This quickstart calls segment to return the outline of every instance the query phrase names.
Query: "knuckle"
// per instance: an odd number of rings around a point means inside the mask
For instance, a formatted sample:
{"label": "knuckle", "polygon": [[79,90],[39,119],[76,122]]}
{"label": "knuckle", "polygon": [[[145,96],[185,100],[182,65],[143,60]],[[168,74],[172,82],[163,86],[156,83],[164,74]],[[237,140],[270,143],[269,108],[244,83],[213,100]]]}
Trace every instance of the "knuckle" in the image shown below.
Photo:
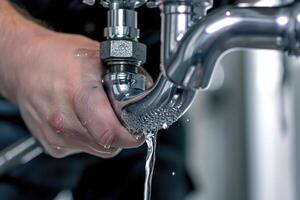
{"label": "knuckle", "polygon": [[71,115],[64,115],[62,112],[58,111],[54,111],[47,117],[47,121],[49,125],[56,134],[58,138],[60,134],[61,135],[69,135],[72,133],[79,131],[79,127],[74,120]]}
{"label": "knuckle", "polygon": [[116,136],[113,134],[112,130],[107,128],[108,129],[104,129],[103,131],[96,135],[97,144],[98,143],[102,145],[111,145],[115,139]]}
{"label": "knuckle", "polygon": [[53,111],[55,112],[50,113],[47,118],[47,120],[50,126],[55,130],[59,130],[59,131],[63,130],[64,126],[63,114],[62,113],[58,111]]}

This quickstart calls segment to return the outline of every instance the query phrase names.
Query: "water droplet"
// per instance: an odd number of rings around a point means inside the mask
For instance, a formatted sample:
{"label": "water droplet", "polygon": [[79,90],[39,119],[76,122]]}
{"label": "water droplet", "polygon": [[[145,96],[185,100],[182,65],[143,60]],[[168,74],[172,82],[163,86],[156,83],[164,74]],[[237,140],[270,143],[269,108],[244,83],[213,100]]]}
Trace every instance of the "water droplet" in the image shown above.
{"label": "water droplet", "polygon": [[132,88],[133,87],[134,87],[137,81],[134,79],[132,79],[130,83]]}
{"label": "water droplet", "polygon": [[185,120],[188,122],[190,122],[190,119],[188,118]]}
{"label": "water droplet", "polygon": [[166,123],[164,123],[162,127],[164,128],[162,129],[167,129],[168,128],[168,124]]}
{"label": "water droplet", "polygon": [[135,138],[136,140],[140,140],[142,137],[142,135],[136,135]]}
{"label": "water droplet", "polygon": [[61,147],[60,146],[56,146],[55,149],[57,150],[61,150]]}
{"label": "water droplet", "polygon": [[173,176],[177,175],[176,174],[173,170],[172,175]]}
{"label": "water droplet", "polygon": [[151,131],[155,132],[162,128],[167,128],[171,125],[178,120],[178,117],[181,113],[179,109],[168,105],[153,109],[150,108],[143,105],[142,104],[141,109],[137,109],[137,112],[130,113],[126,112],[126,111],[122,113],[122,118],[125,123],[130,130],[134,130],[132,132],[138,133],[141,132],[145,133],[150,130]]}

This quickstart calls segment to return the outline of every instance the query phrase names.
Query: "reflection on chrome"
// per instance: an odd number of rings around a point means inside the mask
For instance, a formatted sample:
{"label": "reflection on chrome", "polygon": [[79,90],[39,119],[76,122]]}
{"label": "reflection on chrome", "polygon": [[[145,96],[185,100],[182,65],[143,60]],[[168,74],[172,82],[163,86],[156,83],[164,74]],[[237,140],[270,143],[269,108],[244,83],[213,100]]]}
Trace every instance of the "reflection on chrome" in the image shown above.
{"label": "reflection on chrome", "polygon": [[178,49],[174,55],[167,61],[163,63],[165,74],[169,80],[183,87],[192,89],[205,88],[208,86],[214,68],[219,58],[228,50],[239,48],[273,49],[285,51],[292,55],[300,55],[299,47],[300,25],[299,23],[300,3],[293,3],[280,7],[229,7],[220,9],[211,13],[204,18],[196,22],[188,31],[180,42]]}
{"label": "reflection on chrome", "polygon": [[[101,50],[106,57],[105,62],[111,67],[103,80],[111,102],[116,113],[129,129],[138,134],[146,128],[160,129],[165,128],[177,120],[185,113],[190,106],[194,98],[196,89],[207,87],[218,59],[228,50],[239,48],[273,49],[285,51],[292,55],[300,55],[300,4],[296,2],[280,7],[252,7],[248,4],[241,4],[235,7],[222,8],[206,15],[207,10],[212,7],[212,0],[192,0],[148,1],[147,5],[153,7],[157,5],[161,8],[162,24],[161,64],[162,72],[152,88],[147,89],[148,75],[140,66],[146,61],[145,54],[145,46],[138,42],[139,32],[137,25],[137,12],[133,10],[147,1],[143,0],[130,0],[126,1],[118,0],[102,0],[101,4],[110,9],[106,33],[107,41],[103,43]],[[16,159],[12,160],[4,160],[7,167],[1,167],[0,172],[18,164],[23,156],[32,148],[39,146],[35,141],[33,145],[28,146],[20,151],[13,151]],[[93,5],[95,0],[84,0],[86,4]],[[124,50],[132,50],[133,56],[123,57],[129,54]],[[10,148],[1,153],[0,155],[6,155]],[[143,126],[137,125],[134,121],[142,122]],[[33,151],[38,153],[41,151]]]}
{"label": "reflection on chrome", "polygon": [[[223,31],[223,29],[229,26],[234,25],[234,24],[239,22],[239,19],[237,18],[228,17],[228,18],[221,19],[220,21],[215,22],[215,23],[210,25],[206,28],[206,32],[209,34],[215,33],[215,32],[219,31]],[[226,13],[226,16],[230,16],[230,12],[228,10]]]}
{"label": "reflection on chrome", "polygon": [[[300,34],[300,26],[299,22],[300,4],[296,3],[280,7],[228,7],[217,10],[205,16],[207,9],[211,7],[211,1],[180,1],[173,1],[166,3],[161,3],[160,7],[162,11],[162,38],[161,59],[163,72],[160,76],[155,85],[149,90],[141,91],[135,96],[131,96],[132,98],[124,100],[117,100],[112,93],[110,93],[112,103],[117,113],[128,128],[134,132],[138,132],[151,126],[156,129],[161,129],[167,120],[161,119],[167,116],[163,115],[157,118],[156,114],[163,110],[176,110],[176,116],[170,116],[170,121],[169,125],[175,121],[184,114],[191,104],[195,94],[195,90],[201,88],[207,88],[217,61],[228,50],[239,48],[248,48],[273,49],[282,50],[294,55],[300,55],[298,34]],[[196,5],[203,15],[193,12]],[[144,127],[138,127],[138,123],[143,123]]]}

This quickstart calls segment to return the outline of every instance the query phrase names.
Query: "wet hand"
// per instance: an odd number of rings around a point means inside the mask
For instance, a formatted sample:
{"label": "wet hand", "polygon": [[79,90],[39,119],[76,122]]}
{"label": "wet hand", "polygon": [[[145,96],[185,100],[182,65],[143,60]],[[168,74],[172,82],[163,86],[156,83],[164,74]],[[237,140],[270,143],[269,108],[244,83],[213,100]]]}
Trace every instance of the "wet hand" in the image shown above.
{"label": "wet hand", "polygon": [[37,137],[49,154],[55,157],[62,157],[76,153],[84,152],[101,157],[111,157],[117,154],[121,148],[128,148],[137,147],[141,145],[143,141],[139,140],[130,135],[117,119],[103,88],[101,78],[104,71],[103,67],[100,62],[99,53],[99,43],[78,35],[53,33],[36,39],[33,44],[22,57],[19,62],[16,62],[6,75],[7,79],[10,83],[6,90],[7,97],[16,103],[19,107],[23,118],[33,135]]}

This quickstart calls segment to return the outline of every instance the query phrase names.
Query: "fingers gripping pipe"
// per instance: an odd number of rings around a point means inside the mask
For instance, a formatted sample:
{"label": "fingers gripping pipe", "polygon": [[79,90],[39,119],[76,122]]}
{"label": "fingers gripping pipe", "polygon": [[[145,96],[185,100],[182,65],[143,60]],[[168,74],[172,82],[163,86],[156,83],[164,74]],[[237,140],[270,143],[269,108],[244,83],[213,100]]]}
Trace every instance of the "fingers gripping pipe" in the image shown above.
{"label": "fingers gripping pipe", "polygon": [[[130,50],[141,48],[145,53],[143,45],[137,44],[138,32],[132,20],[128,21],[128,26],[119,26],[119,28],[108,28],[106,32],[109,38],[119,38],[123,33],[125,42],[107,42],[107,48],[117,50],[108,52],[107,61],[114,66],[109,71],[104,79],[109,97],[116,113],[127,128],[131,130],[134,134],[138,134],[148,129],[157,129],[165,128],[180,118],[189,108],[194,98],[196,89],[208,87],[212,72],[219,58],[227,51],[240,48],[274,49],[284,51],[291,55],[300,56],[300,3],[294,3],[284,6],[263,8],[259,7],[230,7],[219,9],[205,16],[207,8],[211,7],[212,0],[168,0],[156,2],[151,1],[151,5],[160,5],[162,12],[162,56],[161,60],[163,72],[151,89],[146,90],[146,79],[147,75],[140,66],[146,58],[133,52],[126,58],[127,64],[112,55],[123,52],[111,47],[126,47]],[[108,7],[113,2],[111,9],[120,9],[118,5],[125,6],[126,11],[122,10],[110,12],[112,18],[116,12],[119,17],[127,16],[135,20],[133,8],[139,6],[146,1],[101,0],[102,5]],[[0,172],[4,172],[20,163],[22,158],[26,155],[33,145],[21,145],[25,148],[17,152],[14,147],[1,152],[0,157],[14,154],[14,160],[4,160],[0,167]],[[96,0],[84,0],[88,4],[93,5]],[[193,15],[195,7],[200,8],[200,12]],[[114,17],[110,24],[114,24]],[[33,151],[40,153],[39,149]],[[125,41],[131,38],[131,42]],[[198,21],[193,21],[196,17]],[[33,143],[34,148],[37,143]]]}

